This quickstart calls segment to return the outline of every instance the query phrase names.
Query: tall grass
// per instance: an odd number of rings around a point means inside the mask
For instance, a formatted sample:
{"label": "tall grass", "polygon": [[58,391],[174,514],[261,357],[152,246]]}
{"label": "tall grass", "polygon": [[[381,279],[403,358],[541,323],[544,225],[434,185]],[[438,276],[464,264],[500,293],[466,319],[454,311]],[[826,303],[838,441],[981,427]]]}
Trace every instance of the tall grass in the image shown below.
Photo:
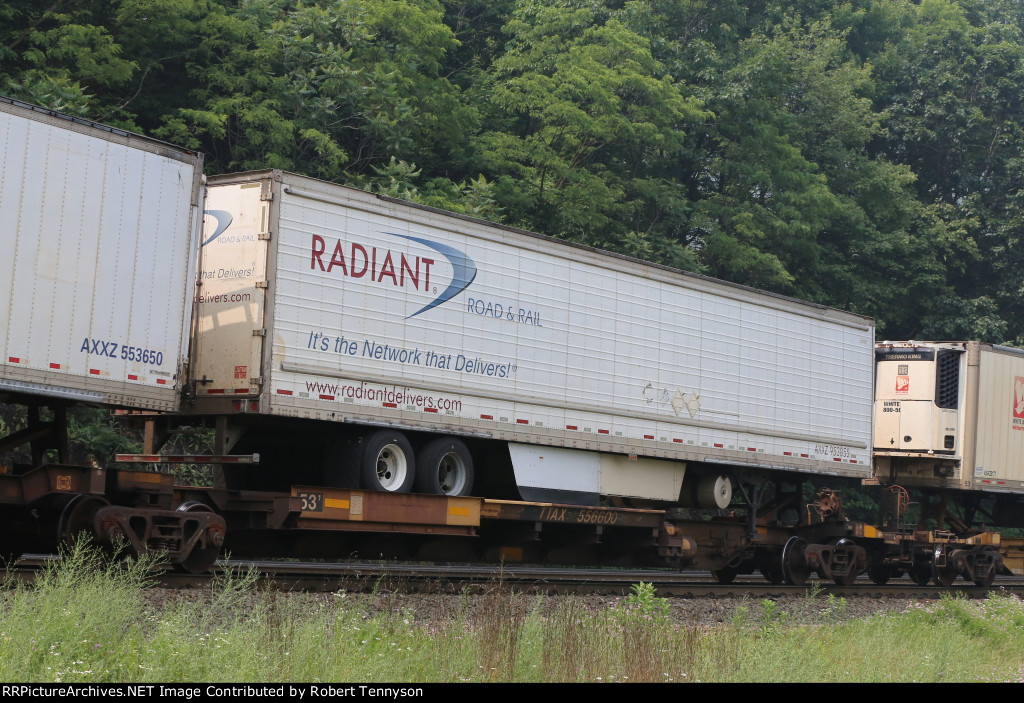
{"label": "tall grass", "polygon": [[637,584],[627,598],[599,608],[578,597],[553,601],[520,593],[499,582],[479,596],[451,595],[440,612],[426,614],[406,609],[399,598],[383,592],[369,595],[344,593],[318,597],[259,590],[251,573],[231,574],[201,592],[185,592],[158,603],[149,588],[153,562],[110,562],[80,544],[46,569],[32,586],[9,579],[0,597],[0,679],[9,682],[460,682],[585,682],[1016,681],[1024,677],[1020,654],[1024,649],[1024,603],[1008,594],[972,601],[948,598],[901,613],[844,621],[845,601],[809,591],[805,602],[787,612],[771,600],[743,603],[730,624],[709,628],[680,624],[669,601],[658,597],[649,584]]}

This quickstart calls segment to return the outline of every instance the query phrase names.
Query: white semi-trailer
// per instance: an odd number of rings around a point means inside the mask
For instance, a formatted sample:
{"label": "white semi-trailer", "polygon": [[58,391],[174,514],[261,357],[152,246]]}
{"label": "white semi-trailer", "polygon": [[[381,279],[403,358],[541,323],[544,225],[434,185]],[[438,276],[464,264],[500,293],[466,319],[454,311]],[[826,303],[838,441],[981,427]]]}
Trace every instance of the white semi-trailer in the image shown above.
{"label": "white semi-trailer", "polygon": [[196,298],[198,303],[191,369],[195,390],[190,412],[231,417],[222,447],[243,446],[271,459],[276,434],[287,432],[295,444],[319,446],[318,459],[328,483],[388,490],[468,494],[499,446],[522,499],[594,503],[600,495],[724,507],[732,490],[728,474],[750,468],[869,478],[874,324],[863,317],[308,178],[271,170],[209,178]]}
{"label": "white semi-trailer", "polygon": [[191,321],[196,242],[201,227],[202,155],[156,141],[0,97],[0,285],[0,393],[164,411],[178,410]]}
{"label": "white semi-trailer", "polygon": [[875,407],[875,460],[879,479],[906,486],[980,491],[992,494],[1021,493],[1024,489],[1024,350],[976,342],[909,342],[884,342],[877,346],[877,383]]}

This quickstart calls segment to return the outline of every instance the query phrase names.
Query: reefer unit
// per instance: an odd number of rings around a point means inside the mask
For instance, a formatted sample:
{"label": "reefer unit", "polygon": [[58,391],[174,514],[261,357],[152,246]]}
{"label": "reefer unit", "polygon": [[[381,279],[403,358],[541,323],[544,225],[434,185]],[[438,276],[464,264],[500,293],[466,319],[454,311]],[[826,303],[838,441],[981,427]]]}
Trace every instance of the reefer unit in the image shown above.
{"label": "reefer unit", "polygon": [[474,219],[291,174],[270,170],[210,177],[200,263],[193,365],[197,413],[305,417],[357,426],[389,426],[408,432],[498,440],[508,444],[520,493],[531,500],[578,494],[677,500],[687,465],[767,468],[855,477],[870,477],[873,322],[859,316]]}
{"label": "reefer unit", "polygon": [[876,348],[877,378],[875,409],[875,459],[879,478],[888,483],[956,489],[1020,493],[1024,488],[1024,350],[976,342],[907,342],[882,342]]}
{"label": "reefer unit", "polygon": [[0,98],[0,252],[0,392],[46,396],[144,409],[177,410],[191,319],[196,242],[201,222],[201,156],[158,141]]}

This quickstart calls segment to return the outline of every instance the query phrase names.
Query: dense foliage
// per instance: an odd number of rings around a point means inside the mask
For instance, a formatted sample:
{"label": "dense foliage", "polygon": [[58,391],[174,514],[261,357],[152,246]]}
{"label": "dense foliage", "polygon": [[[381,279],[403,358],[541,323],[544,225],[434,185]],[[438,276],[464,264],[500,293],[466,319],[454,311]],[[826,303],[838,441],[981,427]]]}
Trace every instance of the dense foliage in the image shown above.
{"label": "dense foliage", "polygon": [[877,319],[881,336],[892,338],[974,338],[1024,344],[1024,200],[1022,192],[1024,14],[1008,0],[305,0],[0,0],[0,93],[138,131],[206,152],[209,172],[275,167],[345,183],[855,311]]}

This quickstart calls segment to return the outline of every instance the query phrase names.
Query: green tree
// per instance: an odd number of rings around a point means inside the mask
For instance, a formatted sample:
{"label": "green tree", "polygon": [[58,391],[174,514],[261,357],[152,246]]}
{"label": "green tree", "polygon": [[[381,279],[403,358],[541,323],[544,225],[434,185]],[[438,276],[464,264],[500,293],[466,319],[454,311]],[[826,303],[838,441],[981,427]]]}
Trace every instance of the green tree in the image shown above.
{"label": "green tree", "polygon": [[[485,87],[480,89],[487,99],[486,128],[477,141],[485,171],[496,180],[496,194],[510,221],[527,228],[589,244],[616,248],[629,237],[644,251],[693,267],[692,256],[672,232],[680,229],[671,186],[662,176],[661,169],[681,149],[685,128],[708,116],[697,100],[688,94],[651,55],[649,41],[627,27],[611,8],[568,0],[554,3],[526,0],[517,3],[505,28],[509,41],[490,69]],[[659,204],[660,195],[670,196]]]}

